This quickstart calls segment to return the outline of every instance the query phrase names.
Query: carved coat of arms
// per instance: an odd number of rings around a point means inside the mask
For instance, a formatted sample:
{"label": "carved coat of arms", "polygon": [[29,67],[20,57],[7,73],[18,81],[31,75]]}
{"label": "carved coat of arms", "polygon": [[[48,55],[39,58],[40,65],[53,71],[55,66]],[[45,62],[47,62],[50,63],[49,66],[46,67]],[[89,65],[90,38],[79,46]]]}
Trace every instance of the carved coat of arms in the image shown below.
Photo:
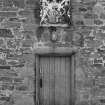
{"label": "carved coat of arms", "polygon": [[41,6],[40,16],[41,18],[40,25],[43,26],[68,26],[70,23],[71,17],[70,8],[71,10],[70,4],[70,0],[40,0]]}

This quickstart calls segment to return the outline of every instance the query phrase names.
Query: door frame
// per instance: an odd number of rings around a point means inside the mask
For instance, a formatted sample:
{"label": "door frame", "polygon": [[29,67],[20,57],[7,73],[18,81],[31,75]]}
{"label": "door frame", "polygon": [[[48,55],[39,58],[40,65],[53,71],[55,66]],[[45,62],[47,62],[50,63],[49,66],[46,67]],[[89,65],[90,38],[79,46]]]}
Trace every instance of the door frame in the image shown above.
{"label": "door frame", "polygon": [[39,66],[40,61],[39,60],[40,56],[66,56],[71,57],[72,64],[71,67],[72,65],[71,69],[72,75],[71,79],[72,78],[71,82],[72,84],[71,88],[72,90],[71,89],[72,93],[71,100],[70,100],[72,104],[72,105],[76,105],[75,104],[76,95],[75,97],[76,93],[76,87],[75,82],[76,84],[75,80],[76,82],[76,75],[75,71],[76,67],[76,57],[77,49],[75,48],[57,47],[59,48],[38,48],[34,50],[35,54],[35,97],[34,101],[35,99],[35,104],[38,105],[40,105],[40,69],[39,71],[40,65]]}

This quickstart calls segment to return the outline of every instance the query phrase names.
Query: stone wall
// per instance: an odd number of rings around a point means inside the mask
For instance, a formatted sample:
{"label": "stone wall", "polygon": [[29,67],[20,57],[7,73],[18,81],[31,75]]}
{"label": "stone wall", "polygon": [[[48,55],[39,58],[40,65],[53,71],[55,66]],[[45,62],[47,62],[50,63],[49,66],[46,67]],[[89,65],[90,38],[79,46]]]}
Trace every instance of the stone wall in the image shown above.
{"label": "stone wall", "polygon": [[[0,99],[0,103],[4,104],[17,105],[34,105],[33,94],[34,96],[34,81],[35,83],[34,66],[35,64],[33,50],[38,47],[51,47],[50,38],[50,34],[47,28],[39,27],[39,10],[38,6],[39,6],[38,0],[0,0],[0,90],[2,90],[0,94],[7,92],[6,97]],[[58,34],[58,38],[56,46],[63,47],[74,47],[78,48],[77,58],[76,75],[76,105],[92,105],[105,104],[105,47],[105,0],[72,0],[72,26],[69,28],[57,28]],[[11,96],[8,99],[8,93]]]}

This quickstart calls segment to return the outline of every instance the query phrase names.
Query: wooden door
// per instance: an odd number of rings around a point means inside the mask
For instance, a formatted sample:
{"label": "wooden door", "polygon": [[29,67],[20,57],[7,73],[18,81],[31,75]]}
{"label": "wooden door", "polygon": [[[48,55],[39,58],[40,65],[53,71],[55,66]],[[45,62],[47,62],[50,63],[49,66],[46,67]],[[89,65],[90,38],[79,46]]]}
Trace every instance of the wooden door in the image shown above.
{"label": "wooden door", "polygon": [[71,61],[71,57],[63,56],[42,56],[40,57],[39,58],[40,77],[40,84],[39,82],[40,86],[39,93],[40,105],[72,105],[72,79],[71,81],[72,77],[71,66],[72,65]]}

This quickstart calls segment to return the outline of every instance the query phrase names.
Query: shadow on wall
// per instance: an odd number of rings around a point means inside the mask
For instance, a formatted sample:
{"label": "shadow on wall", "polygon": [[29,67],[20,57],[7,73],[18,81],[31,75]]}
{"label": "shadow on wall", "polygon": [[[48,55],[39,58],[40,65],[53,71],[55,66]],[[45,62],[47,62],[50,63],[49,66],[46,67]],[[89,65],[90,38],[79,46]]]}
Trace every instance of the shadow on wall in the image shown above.
{"label": "shadow on wall", "polygon": [[41,21],[40,14],[40,0],[36,0],[34,11],[34,15],[35,21],[37,24],[40,24],[40,19]]}

